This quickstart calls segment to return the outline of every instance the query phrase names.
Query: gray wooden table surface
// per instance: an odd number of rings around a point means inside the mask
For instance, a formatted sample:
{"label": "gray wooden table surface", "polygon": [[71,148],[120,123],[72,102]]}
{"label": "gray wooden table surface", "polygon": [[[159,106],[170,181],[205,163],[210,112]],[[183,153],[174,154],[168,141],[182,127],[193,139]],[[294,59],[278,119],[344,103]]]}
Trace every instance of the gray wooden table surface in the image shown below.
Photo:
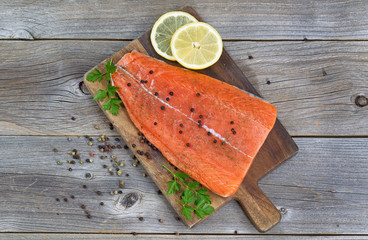
{"label": "gray wooden table surface", "polygon": [[[0,7],[0,239],[181,239],[346,239],[368,239],[368,108],[367,104],[368,90],[368,1],[361,0],[331,1],[304,0],[192,1],[136,1],[106,0],[102,1],[2,0]],[[144,170],[140,165],[133,167],[134,160],[131,151],[124,149],[124,144],[82,84],[82,76],[89,69],[149,29],[161,14],[178,9],[187,5],[194,7],[203,19],[215,27],[224,39],[224,46],[261,95],[277,107],[280,120],[299,145],[300,151],[297,156],[287,162],[260,181],[260,186],[282,213],[282,221],[265,235],[255,230],[236,202],[231,202],[193,229],[189,229],[182,223],[149,177],[143,177]],[[110,175],[103,165],[110,167],[113,163],[99,157],[112,154],[125,163],[122,176]],[[97,148],[99,135],[106,135],[116,147],[110,154],[100,153]],[[67,153],[77,148],[84,163],[69,164],[65,161],[72,158]],[[110,191],[119,190],[120,180],[126,182],[121,194],[110,195]],[[93,139],[93,146],[89,146],[85,134]],[[85,163],[86,158],[94,159],[92,163]],[[92,217],[87,218],[86,209]],[[87,179],[85,173],[92,173]]]}

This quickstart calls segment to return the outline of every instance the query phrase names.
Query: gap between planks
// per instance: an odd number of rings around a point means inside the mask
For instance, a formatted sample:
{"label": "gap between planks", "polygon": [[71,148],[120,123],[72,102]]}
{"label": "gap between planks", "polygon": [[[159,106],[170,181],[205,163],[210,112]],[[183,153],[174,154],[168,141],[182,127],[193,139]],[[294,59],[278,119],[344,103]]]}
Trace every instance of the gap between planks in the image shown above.
{"label": "gap between planks", "polygon": [[[368,41],[368,39],[222,39],[223,42],[244,42],[248,41],[253,42],[299,42],[303,41],[314,42],[364,42]],[[132,41],[135,39],[125,39],[105,38],[107,39],[101,38],[35,38],[31,39],[15,38],[3,38],[5,39],[0,39],[0,41]]]}
{"label": "gap between planks", "polygon": [[[156,236],[176,236],[176,233],[159,233],[137,232],[120,232],[122,233],[114,232],[100,232],[96,233],[90,232],[47,232],[36,231],[34,232],[0,232],[0,237],[2,236],[18,234],[27,235],[37,235],[35,234],[46,235],[50,234],[53,235],[63,235],[67,234],[72,236],[85,235],[104,235],[102,236],[110,235],[133,236],[145,235],[151,236],[149,235]],[[357,236],[355,237],[364,236],[368,236],[368,234],[327,234],[329,233],[323,234],[301,234],[295,233],[280,234],[274,233],[270,234],[264,233],[239,233],[235,234],[225,233],[179,233],[179,236],[263,236],[265,237],[280,236],[290,237],[288,236],[304,237],[312,236],[319,237],[342,237]]]}

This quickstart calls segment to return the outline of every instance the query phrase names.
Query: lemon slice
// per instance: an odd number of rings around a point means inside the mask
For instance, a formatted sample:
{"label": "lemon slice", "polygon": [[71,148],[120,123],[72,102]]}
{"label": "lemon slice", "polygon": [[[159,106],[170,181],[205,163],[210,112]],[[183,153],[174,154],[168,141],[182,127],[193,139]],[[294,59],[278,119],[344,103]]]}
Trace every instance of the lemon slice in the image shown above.
{"label": "lemon slice", "polygon": [[188,13],[180,11],[172,11],[174,12],[169,12],[163,15],[157,20],[152,29],[150,39],[151,37],[151,42],[156,52],[161,56],[169,60],[175,61],[175,59],[172,54],[170,44],[172,36],[176,31],[177,29],[186,24],[194,22],[198,22],[193,16]]}
{"label": "lemon slice", "polygon": [[178,62],[185,67],[191,69],[203,69],[208,67],[212,65],[217,62],[221,55],[223,49],[223,45],[221,37],[217,31],[207,23],[198,22],[196,23],[190,23],[185,25],[177,30],[174,34],[171,41],[171,48],[173,55]]}

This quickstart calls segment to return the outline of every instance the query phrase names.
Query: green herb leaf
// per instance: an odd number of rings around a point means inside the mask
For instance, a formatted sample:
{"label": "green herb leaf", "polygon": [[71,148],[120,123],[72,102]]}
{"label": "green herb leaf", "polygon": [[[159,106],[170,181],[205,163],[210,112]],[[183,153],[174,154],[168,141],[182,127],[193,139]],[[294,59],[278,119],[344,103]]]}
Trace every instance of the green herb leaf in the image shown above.
{"label": "green herb leaf", "polygon": [[211,204],[206,203],[203,207],[202,209],[205,215],[209,215],[213,213],[215,210],[212,206],[209,205]]}
{"label": "green herb leaf", "polygon": [[210,207],[211,202],[210,197],[207,193],[207,189],[203,188],[196,190],[200,185],[197,181],[190,182],[187,184],[184,182],[190,177],[187,174],[178,172],[174,174],[170,169],[163,165],[164,168],[171,173],[174,177],[174,181],[167,181],[170,186],[167,192],[167,195],[173,194],[181,190],[181,185],[177,182],[180,181],[187,188],[182,192],[181,197],[181,201],[177,199],[176,200],[182,207],[182,213],[189,221],[193,214],[193,210],[197,216],[203,219],[205,215],[209,215],[216,210],[211,206]]}
{"label": "green herb leaf", "polygon": [[88,80],[86,81],[95,82],[97,79],[100,83],[102,79],[104,75],[105,74],[102,74],[96,67],[93,72],[91,72],[88,74],[86,79]]}
{"label": "green herb leaf", "polygon": [[204,215],[205,215],[204,211],[200,209],[196,209],[195,212],[195,213],[199,218],[204,219]]}
{"label": "green herb leaf", "polygon": [[202,189],[197,190],[197,193],[202,194],[206,194],[207,193],[207,189],[206,189],[200,188]]}
{"label": "green herb leaf", "polygon": [[110,100],[111,102],[110,113],[114,114],[112,115],[117,115],[120,107],[120,105],[119,104],[123,101],[116,97],[115,98],[111,98]]}
{"label": "green herb leaf", "polygon": [[186,179],[189,178],[189,175],[188,175],[184,173],[177,172],[174,176],[178,178],[179,178],[180,181],[185,182]]}
{"label": "green herb leaf", "polygon": [[210,197],[207,193],[206,195],[207,189],[202,189],[204,188],[197,190],[196,193],[196,204],[198,204],[203,198],[205,201],[205,202],[210,204],[211,202]]}
{"label": "green herb leaf", "polygon": [[197,181],[193,182],[189,182],[188,185],[190,188],[195,189],[199,186],[199,182],[195,182]]}
{"label": "green herb leaf", "polygon": [[105,77],[109,80],[110,80],[110,74],[112,74],[116,71],[117,67],[116,66],[112,64],[113,59],[111,59],[110,62],[107,62],[105,63],[106,73]]}
{"label": "green herb leaf", "polygon": [[110,111],[110,113],[116,116],[117,115],[120,108],[120,105],[114,103],[110,105],[112,106],[111,107],[109,111]]}
{"label": "green herb leaf", "polygon": [[108,100],[108,101],[103,104],[103,110],[105,111],[109,109],[110,109],[111,105],[111,99]]}
{"label": "green herb leaf", "polygon": [[112,86],[110,83],[108,83],[107,88],[107,90],[109,97],[113,97],[115,96],[115,92],[120,89],[119,88],[119,87]]}
{"label": "green herb leaf", "polygon": [[111,74],[115,72],[117,68],[116,66],[112,64],[113,59],[110,59],[110,61],[105,63],[105,67],[106,71],[105,73],[101,73],[98,69],[95,68],[92,72],[87,75],[87,80],[93,82],[95,82],[97,79],[100,83],[105,76],[108,81],[107,86],[107,90],[99,90],[96,95],[95,94],[94,100],[99,100],[104,99],[108,96],[109,100],[102,105],[104,111],[109,110],[111,114],[116,115],[117,115],[120,108],[120,103],[122,102],[119,98],[115,97],[114,97],[116,92],[119,88],[111,85],[110,82]]}
{"label": "green herb leaf", "polygon": [[117,97],[113,98],[111,98],[111,102],[117,104],[122,103],[122,100]]}
{"label": "green herb leaf", "polygon": [[209,203],[200,202],[201,204],[196,206],[195,210],[195,214],[202,219],[204,218],[204,215],[209,215],[215,211],[213,207],[208,204]]}
{"label": "green herb leaf", "polygon": [[174,181],[169,181],[168,183],[170,186],[168,190],[167,191],[167,195],[170,195],[176,193],[176,192],[181,190],[181,186],[178,182]]}
{"label": "green herb leaf", "polygon": [[182,213],[188,220],[190,220],[192,216],[192,212],[195,210],[193,208],[189,206],[185,206],[184,208],[183,206]]}
{"label": "green herb leaf", "polygon": [[193,197],[193,192],[188,188],[186,188],[183,193],[182,195],[182,199],[184,203],[189,204],[194,203],[196,198],[195,197],[194,195]]}
{"label": "green herb leaf", "polygon": [[199,209],[203,207],[203,206],[206,202],[206,200],[202,198],[201,200],[200,198],[200,201],[196,203],[196,208],[194,209]]}
{"label": "green herb leaf", "polygon": [[103,90],[99,89],[94,98],[94,100],[98,100],[105,99],[107,95],[107,91],[105,90]]}

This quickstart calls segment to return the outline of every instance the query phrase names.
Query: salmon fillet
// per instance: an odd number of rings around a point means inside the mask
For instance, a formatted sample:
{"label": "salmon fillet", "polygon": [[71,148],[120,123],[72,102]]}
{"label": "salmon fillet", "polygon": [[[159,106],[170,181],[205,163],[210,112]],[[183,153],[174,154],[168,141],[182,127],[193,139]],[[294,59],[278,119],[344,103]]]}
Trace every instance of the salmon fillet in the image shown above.
{"label": "salmon fillet", "polygon": [[173,66],[135,51],[124,55],[117,65],[117,70],[111,77],[113,84],[119,88],[118,93],[124,104],[132,121],[150,142],[159,149],[165,158],[178,168],[215,193],[225,197],[234,194],[242,182],[256,155],[275,123],[277,111],[273,105],[253,95],[221,81],[199,73]]}

